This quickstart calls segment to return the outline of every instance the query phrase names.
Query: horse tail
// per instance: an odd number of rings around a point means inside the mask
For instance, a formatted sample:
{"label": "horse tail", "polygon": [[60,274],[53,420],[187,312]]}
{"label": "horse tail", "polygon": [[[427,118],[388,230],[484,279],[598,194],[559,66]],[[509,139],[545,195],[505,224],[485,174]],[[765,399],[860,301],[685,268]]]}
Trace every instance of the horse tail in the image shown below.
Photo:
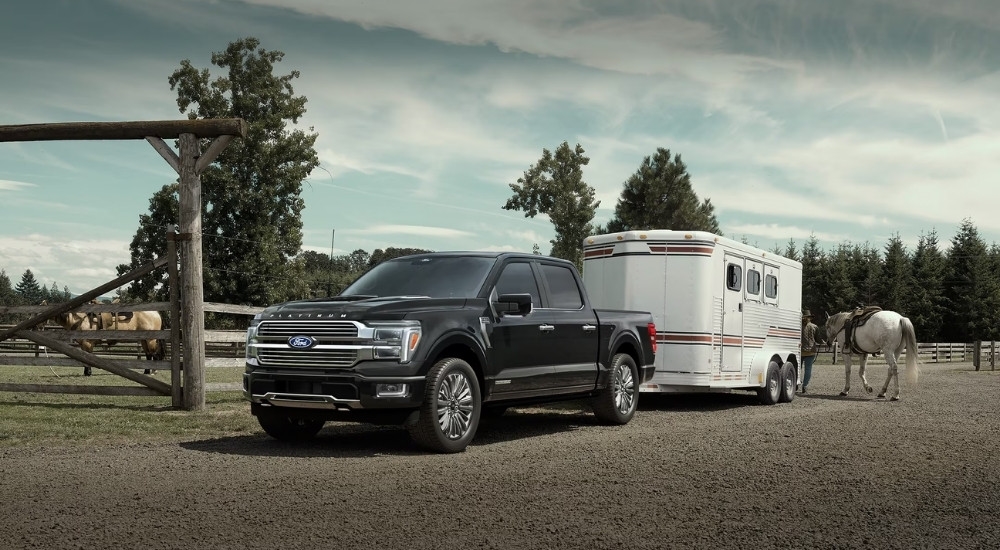
{"label": "horse tail", "polygon": [[909,384],[916,385],[918,382],[919,375],[918,358],[918,350],[914,328],[911,322],[908,318],[904,317],[900,319],[900,323],[906,348],[906,378]]}

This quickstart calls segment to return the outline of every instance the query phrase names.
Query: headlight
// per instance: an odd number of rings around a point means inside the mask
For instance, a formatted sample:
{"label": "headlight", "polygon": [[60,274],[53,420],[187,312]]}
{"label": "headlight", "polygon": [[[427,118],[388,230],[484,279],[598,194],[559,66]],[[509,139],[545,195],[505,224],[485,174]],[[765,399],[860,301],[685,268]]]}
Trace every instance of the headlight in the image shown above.
{"label": "headlight", "polygon": [[369,323],[374,330],[373,355],[374,359],[396,360],[403,364],[410,361],[419,344],[421,336],[421,327],[418,321],[397,321],[391,322]]}
{"label": "headlight", "polygon": [[245,355],[247,360],[253,359],[257,359],[257,331],[262,316],[258,313],[253,319],[247,329],[245,348]]}

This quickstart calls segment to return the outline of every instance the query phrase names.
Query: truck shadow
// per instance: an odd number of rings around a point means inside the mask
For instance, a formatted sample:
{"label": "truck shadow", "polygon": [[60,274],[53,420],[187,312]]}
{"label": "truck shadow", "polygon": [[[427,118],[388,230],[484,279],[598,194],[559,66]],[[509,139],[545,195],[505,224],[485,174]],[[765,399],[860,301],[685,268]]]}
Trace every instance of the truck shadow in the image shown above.
{"label": "truck shadow", "polygon": [[[274,440],[262,433],[251,435],[216,438],[179,443],[180,447],[192,451],[233,455],[263,457],[319,458],[351,458],[389,455],[398,456],[434,454],[415,446],[405,429],[397,426],[378,426],[366,424],[329,422],[313,440],[292,443]],[[525,408],[511,410],[501,417],[483,420],[467,451],[473,451],[480,447],[565,432],[587,427],[601,428],[589,409],[566,409]]]}

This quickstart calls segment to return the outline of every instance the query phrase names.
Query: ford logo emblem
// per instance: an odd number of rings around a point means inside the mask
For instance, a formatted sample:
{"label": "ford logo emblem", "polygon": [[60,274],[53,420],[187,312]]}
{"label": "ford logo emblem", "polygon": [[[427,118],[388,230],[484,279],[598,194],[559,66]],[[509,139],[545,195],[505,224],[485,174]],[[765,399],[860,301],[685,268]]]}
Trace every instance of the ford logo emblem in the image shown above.
{"label": "ford logo emblem", "polygon": [[288,339],[288,345],[293,348],[300,349],[307,349],[312,347],[315,343],[314,339],[308,336],[298,335],[300,336],[294,336]]}

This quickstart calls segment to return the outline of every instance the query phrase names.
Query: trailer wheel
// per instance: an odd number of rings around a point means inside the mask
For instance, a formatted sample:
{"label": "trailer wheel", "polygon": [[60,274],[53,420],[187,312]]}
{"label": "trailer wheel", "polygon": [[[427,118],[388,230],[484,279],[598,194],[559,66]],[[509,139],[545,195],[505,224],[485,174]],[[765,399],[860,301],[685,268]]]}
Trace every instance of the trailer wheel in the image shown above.
{"label": "trailer wheel", "polygon": [[268,408],[259,410],[256,414],[258,422],[262,428],[269,436],[282,441],[303,441],[313,438],[322,428],[325,423],[321,420],[298,418],[279,410]]}
{"label": "trailer wheel", "polygon": [[427,374],[424,398],[417,422],[408,428],[410,436],[417,444],[428,449],[444,453],[454,453],[463,451],[475,436],[482,412],[482,398],[477,377],[470,365],[464,360],[456,358],[446,358],[436,363]]}
{"label": "trailer wheel", "polygon": [[776,362],[771,361],[768,366],[766,373],[765,384],[763,387],[757,389],[758,396],[763,404],[768,405],[775,405],[780,399],[782,390],[781,369]]}
{"label": "trailer wheel", "polygon": [[613,357],[609,383],[592,401],[592,406],[595,416],[603,423],[623,425],[628,423],[635,414],[639,393],[638,370],[634,361],[630,355],[620,352]]}
{"label": "trailer wheel", "polygon": [[795,366],[790,362],[786,362],[781,369],[781,380],[782,386],[779,401],[786,403],[793,401],[797,384],[797,372]]}

